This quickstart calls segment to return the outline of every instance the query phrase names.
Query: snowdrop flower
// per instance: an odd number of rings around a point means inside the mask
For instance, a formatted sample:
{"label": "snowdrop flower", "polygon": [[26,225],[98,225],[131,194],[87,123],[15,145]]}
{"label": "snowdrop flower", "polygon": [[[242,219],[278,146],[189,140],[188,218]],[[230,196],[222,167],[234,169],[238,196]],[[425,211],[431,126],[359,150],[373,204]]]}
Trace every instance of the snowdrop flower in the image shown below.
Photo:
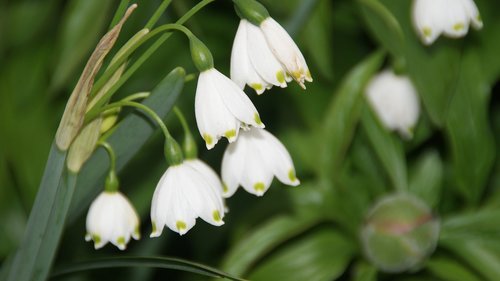
{"label": "snowdrop flower", "polygon": [[473,0],[414,0],[413,5],[413,21],[416,29],[423,42],[427,45],[432,44],[439,36],[442,33],[450,37],[456,38],[466,36],[470,24],[477,29],[481,29],[483,25],[478,9]]}
{"label": "snowdrop flower", "polygon": [[313,82],[309,69],[301,52],[295,43],[282,26],[269,16],[257,26],[245,19],[241,20],[234,40],[231,58],[231,79],[243,89],[246,83],[255,90],[258,94],[262,94],[265,90],[275,86],[286,87],[293,77],[301,87],[305,88],[304,81]]}
{"label": "snowdrop flower", "polygon": [[408,77],[404,76],[398,76],[389,70],[385,70],[374,77],[369,83],[366,90],[366,95],[369,103],[385,127],[390,130],[397,130],[404,138],[412,138],[412,131],[418,120],[420,111],[418,98],[416,90]]}
{"label": "snowdrop flower", "polygon": [[125,196],[121,193],[117,191],[104,191],[94,200],[90,207],[86,220],[87,233],[84,240],[88,241],[93,240],[95,249],[101,248],[109,242],[117,246],[120,250],[124,250],[131,237],[137,240],[140,238],[139,227],[139,218],[134,208]]}
{"label": "snowdrop flower", "polygon": [[208,166],[198,160],[186,160],[180,164],[171,166],[168,168],[160,180],[153,195],[151,211],[151,217],[153,229],[150,237],[156,237],[160,236],[165,225],[172,230],[182,235],[191,229],[195,224],[196,218],[200,217],[205,221],[213,225],[218,226],[223,225],[224,208],[217,177],[206,171]]}
{"label": "snowdrop flower", "polygon": [[247,131],[242,131],[237,142],[229,144],[224,154],[222,164],[222,178],[224,183],[223,196],[228,197],[232,196],[240,184],[247,191],[258,196],[262,196],[267,191],[275,175],[282,183],[293,186],[297,186],[300,182],[296,177],[294,165],[289,153],[282,143],[270,133],[263,129],[257,129],[253,128]]}
{"label": "snowdrop flower", "polygon": [[227,138],[229,142],[234,142],[238,136],[240,127],[245,128],[252,126],[265,128],[256,109],[246,94],[232,81],[214,68],[211,68],[200,73],[196,92],[195,103],[195,112],[197,125],[202,138],[205,140],[207,149],[212,149],[217,143],[219,139],[223,136]]}

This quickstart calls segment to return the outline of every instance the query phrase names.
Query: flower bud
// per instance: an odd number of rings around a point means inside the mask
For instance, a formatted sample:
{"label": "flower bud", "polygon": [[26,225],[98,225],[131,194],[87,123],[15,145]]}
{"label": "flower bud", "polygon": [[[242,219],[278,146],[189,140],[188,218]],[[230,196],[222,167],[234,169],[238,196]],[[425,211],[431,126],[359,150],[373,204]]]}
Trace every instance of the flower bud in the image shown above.
{"label": "flower bud", "polygon": [[401,272],[412,269],[420,265],[435,249],[439,235],[440,224],[438,219],[433,216],[429,207],[423,202],[412,195],[406,194],[396,194],[387,196],[378,201],[375,205],[369,212],[361,231],[361,237],[364,251],[367,258],[376,266],[381,270],[387,272]]}
{"label": "flower bud", "polygon": [[214,68],[213,58],[211,53],[207,46],[203,42],[193,35],[189,37],[191,54],[193,62],[198,70],[201,72]]}
{"label": "flower bud", "polygon": [[237,13],[241,19],[245,19],[254,24],[258,26],[266,19],[270,16],[266,8],[262,4],[257,1],[253,0],[232,0],[235,4],[235,9]]}

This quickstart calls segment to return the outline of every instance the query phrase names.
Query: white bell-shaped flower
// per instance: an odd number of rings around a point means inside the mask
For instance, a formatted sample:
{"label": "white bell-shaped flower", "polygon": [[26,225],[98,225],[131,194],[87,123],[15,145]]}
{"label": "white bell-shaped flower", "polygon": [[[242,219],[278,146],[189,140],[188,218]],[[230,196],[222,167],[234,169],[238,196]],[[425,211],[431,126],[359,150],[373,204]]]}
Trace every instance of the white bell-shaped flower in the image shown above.
{"label": "white bell-shaped flower", "polygon": [[275,176],[283,183],[292,186],[296,186],[300,183],[296,176],[294,165],[290,155],[285,147],[275,136],[263,129],[257,129],[253,128],[247,131],[242,131],[237,142],[229,144],[224,154],[222,162],[223,196],[227,198],[233,195],[238,187],[240,185],[250,193],[261,196],[266,192]]}
{"label": "white bell-shaped flower", "polygon": [[200,133],[205,142],[208,149],[212,149],[217,143],[220,138],[224,136],[231,142],[235,141],[241,127],[245,128],[252,126],[263,128],[264,126],[255,107],[246,94],[231,80],[212,67],[211,69],[201,72],[199,76],[195,100],[195,112],[197,125]]}
{"label": "white bell-shaped flower", "polygon": [[397,130],[404,138],[411,138],[413,134],[413,129],[418,121],[420,110],[419,102],[417,92],[409,78],[405,76],[398,76],[389,70],[384,70],[371,79],[366,89],[366,96],[369,103],[385,127],[390,130]]}
{"label": "white bell-shaped flower", "polygon": [[134,208],[127,198],[121,193],[117,191],[110,192],[105,190],[92,202],[86,220],[86,225],[87,233],[84,240],[88,241],[93,240],[95,249],[101,248],[109,242],[115,245],[121,250],[125,249],[131,237],[137,240],[140,238],[139,227],[139,218]]}
{"label": "white bell-shaped flower", "polygon": [[413,5],[413,21],[416,29],[423,42],[428,45],[432,44],[441,34],[455,38],[462,37],[467,34],[470,24],[477,29],[481,29],[483,25],[479,12],[476,5],[473,0],[414,0]]}
{"label": "white bell-shaped flower", "polygon": [[246,83],[259,94],[274,86],[286,87],[288,82],[293,78],[305,89],[304,81],[312,82],[312,78],[310,72],[303,56],[299,49],[293,40],[283,28],[273,18],[269,17],[257,26],[244,19],[241,20],[234,40],[231,58],[231,79],[243,89]]}
{"label": "white bell-shaped flower", "polygon": [[217,177],[214,178],[212,173],[208,172],[206,168],[210,169],[209,167],[205,167],[196,160],[186,160],[182,164],[171,166],[168,168],[160,180],[155,190],[152,201],[151,214],[153,229],[150,237],[156,237],[160,236],[165,225],[172,230],[182,235],[191,229],[195,224],[198,217],[211,224],[217,226],[223,225],[224,207],[220,189],[220,183]]}

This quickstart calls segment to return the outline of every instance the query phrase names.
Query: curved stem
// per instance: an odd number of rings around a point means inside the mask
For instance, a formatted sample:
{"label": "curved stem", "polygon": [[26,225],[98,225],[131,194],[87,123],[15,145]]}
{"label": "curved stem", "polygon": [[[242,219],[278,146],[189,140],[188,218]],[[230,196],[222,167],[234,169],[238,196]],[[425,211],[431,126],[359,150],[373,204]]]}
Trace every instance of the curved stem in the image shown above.
{"label": "curved stem", "polygon": [[135,100],[148,98],[151,94],[150,92],[140,92],[128,96],[122,99],[121,101],[135,101]]}
{"label": "curved stem", "polygon": [[192,134],[188,124],[185,118],[180,109],[176,106],[173,109],[183,128],[184,133],[185,137],[184,136],[183,146],[184,156],[188,159],[196,159],[198,156],[198,150],[196,142]]}
{"label": "curved stem", "polygon": [[142,104],[137,102],[131,101],[123,100],[113,103],[109,104],[100,108],[96,115],[94,116],[88,116],[90,121],[98,116],[105,111],[112,109],[126,106],[129,107],[133,107],[139,109],[145,113],[153,119],[158,125],[161,129],[166,139],[172,138],[165,124],[161,118],[151,109],[145,105]]}
{"label": "curved stem", "polygon": [[[171,32],[164,34],[153,43],[142,55],[122,76],[113,87],[111,87],[95,105],[89,111],[93,111],[106,103],[109,99],[137,70],[172,34]],[[94,85],[91,94],[92,97],[98,92],[117,70],[128,58],[128,56],[122,56],[109,66],[107,69]],[[216,0],[203,0],[192,8],[175,23],[181,25],[184,23],[204,7]],[[137,48],[130,48],[131,52]]]}
{"label": "curved stem", "polygon": [[100,141],[99,140],[98,145],[103,147],[106,151],[108,154],[110,162],[110,171],[115,171],[116,167],[116,155],[113,149],[109,143],[105,141]]}

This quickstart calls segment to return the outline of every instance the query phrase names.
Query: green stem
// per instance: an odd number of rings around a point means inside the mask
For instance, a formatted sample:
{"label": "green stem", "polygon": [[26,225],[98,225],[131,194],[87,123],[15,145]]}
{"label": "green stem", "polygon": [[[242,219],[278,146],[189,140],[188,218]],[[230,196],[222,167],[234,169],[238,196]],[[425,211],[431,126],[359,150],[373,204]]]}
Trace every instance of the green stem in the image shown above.
{"label": "green stem", "polygon": [[118,8],[117,9],[109,27],[108,30],[111,30],[120,20],[123,16],[125,12],[128,7],[130,0],[121,0],[121,1]]}
{"label": "green stem", "polygon": [[109,158],[110,164],[109,168],[109,172],[106,178],[105,183],[105,191],[110,192],[114,192],[118,191],[119,187],[119,181],[116,172],[116,155],[113,149],[110,144],[104,141],[101,141],[97,144],[101,146],[107,151]]}
{"label": "green stem", "polygon": [[150,29],[154,26],[164,12],[170,4],[171,2],[171,0],[164,0],[147,23],[145,27],[145,28]]}
{"label": "green stem", "polygon": [[[121,77],[113,87],[109,89],[100,101],[99,100],[90,111],[94,110],[105,104],[110,97],[122,86],[153,53],[173,34],[171,33],[165,33],[153,43],[125,73]],[[91,94],[93,96],[101,89],[128,57],[129,56],[123,56],[111,64],[94,85]],[[192,8],[175,23],[180,25],[184,23],[193,16],[201,9],[215,0],[203,0]],[[130,48],[131,52],[136,48]]]}
{"label": "green stem", "polygon": [[186,159],[196,159],[198,155],[198,150],[196,142],[192,134],[188,124],[185,118],[180,109],[176,106],[173,109],[181,124],[182,125],[185,136],[183,144],[183,149]]}
{"label": "green stem", "polygon": [[126,97],[121,100],[123,101],[134,101],[136,100],[148,98],[151,94],[150,92],[138,92],[140,93],[133,94]]}
{"label": "green stem", "polygon": [[165,156],[168,161],[170,165],[176,165],[181,164],[184,158],[181,150],[179,145],[171,135],[165,124],[161,118],[151,109],[147,106],[140,103],[135,102],[131,101],[119,101],[102,107],[95,115],[87,115],[86,121],[89,122],[96,118],[105,111],[116,108],[125,107],[123,106],[133,107],[141,110],[152,118],[158,125],[161,129],[165,137]]}
{"label": "green stem", "polygon": [[107,152],[109,157],[110,163],[109,169],[115,171],[116,169],[116,155],[113,149],[110,144],[104,141],[99,141],[98,145],[102,146],[106,151]]}
{"label": "green stem", "polygon": [[136,102],[123,100],[113,103],[109,104],[100,108],[96,115],[87,115],[88,119],[87,123],[91,121],[102,113],[108,110],[116,108],[125,107],[123,106],[133,107],[141,110],[152,118],[158,125],[161,129],[166,138],[172,138],[172,137],[162,119],[151,109],[147,106]]}

